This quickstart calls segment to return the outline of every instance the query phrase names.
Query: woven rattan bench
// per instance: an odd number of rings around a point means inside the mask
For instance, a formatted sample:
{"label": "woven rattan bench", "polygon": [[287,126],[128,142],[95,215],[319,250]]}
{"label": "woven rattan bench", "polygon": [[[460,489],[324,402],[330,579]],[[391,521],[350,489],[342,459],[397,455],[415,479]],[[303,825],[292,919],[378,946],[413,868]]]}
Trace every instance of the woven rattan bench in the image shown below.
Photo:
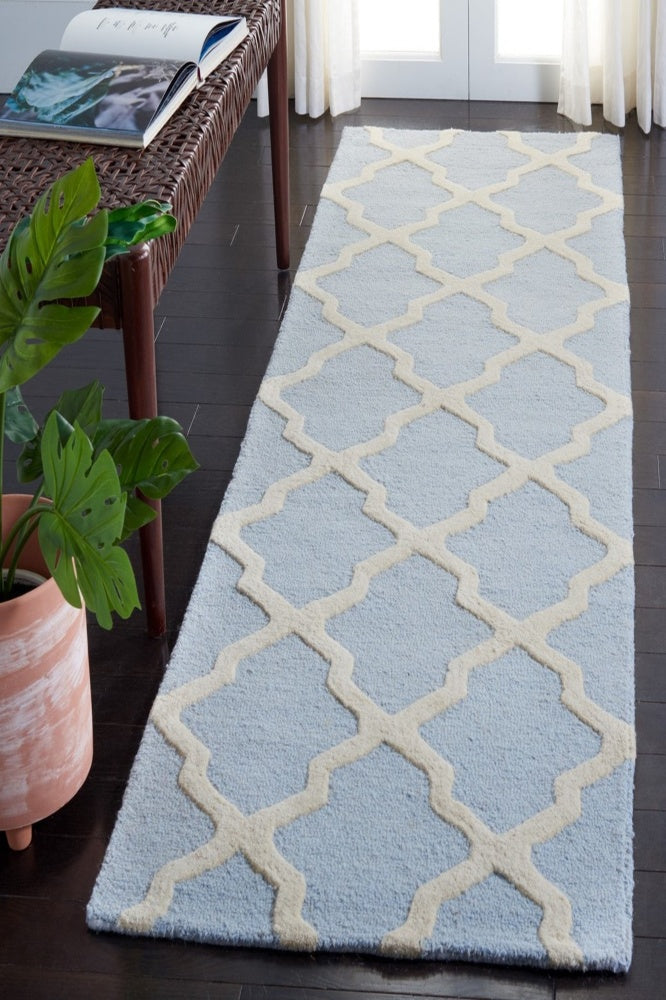
{"label": "woven rattan bench", "polygon": [[[285,0],[99,0],[97,7],[117,6],[211,13],[238,13],[247,17],[249,36],[176,113],[146,150],[39,140],[0,138],[0,250],[5,244],[13,226],[54,178],[91,155],[94,159],[102,190],[102,204],[108,207],[149,198],[170,202],[179,224],[174,233],[108,262],[94,300],[102,309],[96,326],[122,330],[130,416],[141,417],[157,415],[157,401],[153,311],[193,222],[250,101],[264,69],[268,68],[270,125],[278,268],[289,267],[289,204]],[[156,520],[141,530],[141,553],[148,632],[161,636],[166,628],[161,513],[158,503]]]}

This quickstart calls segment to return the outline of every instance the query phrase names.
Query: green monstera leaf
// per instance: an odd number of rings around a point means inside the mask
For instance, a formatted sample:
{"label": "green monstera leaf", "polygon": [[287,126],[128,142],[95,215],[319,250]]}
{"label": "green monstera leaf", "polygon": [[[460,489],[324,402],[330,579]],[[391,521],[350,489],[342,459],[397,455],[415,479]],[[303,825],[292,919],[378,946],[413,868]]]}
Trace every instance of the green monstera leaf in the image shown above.
{"label": "green monstera leaf", "polygon": [[78,607],[83,599],[104,629],[112,626],[111,612],[115,611],[124,619],[140,606],[133,570],[127,553],[117,545],[125,518],[126,495],[122,490],[113,460],[106,450],[94,458],[91,442],[77,425],[64,445],[60,439],[57,417],[54,412],[46,422],[42,439],[42,458],[44,470],[44,491],[51,501],[50,509],[40,516],[38,529],[39,543],[47,565],[67,601]]}
{"label": "green monstera leaf", "polygon": [[78,340],[93,323],[99,311],[95,306],[69,306],[57,300],[82,298],[92,293],[98,284],[104,262],[108,222],[105,210],[86,217],[98,205],[100,190],[92,159],[88,159],[61,177],[39,199],[30,217],[16,227],[0,259],[0,393],[24,383],[50,362],[64,346]]}
{"label": "green monstera leaf", "polygon": [[109,420],[101,422],[93,441],[96,456],[104,449],[110,453],[118,470],[121,486],[128,495],[125,519],[121,539],[125,539],[140,527],[154,518],[154,510],[133,492],[138,489],[145,497],[157,500],[166,497],[184,477],[199,467],[190,450],[180,425],[168,416],[141,420]]}
{"label": "green monstera leaf", "polygon": [[[88,437],[92,437],[101,420],[104,387],[98,381],[94,381],[81,388],[63,392],[54,406],[47,415],[46,422],[52,413],[57,413],[60,440],[63,444],[73,431],[75,423],[79,425]],[[25,483],[32,482],[41,478],[43,474],[42,457],[42,429],[36,426],[30,437],[23,438],[25,445],[17,461],[18,482]]]}
{"label": "green monstera leaf", "polygon": [[[121,542],[155,517],[155,511],[135,494],[136,489],[150,499],[163,499],[190,473],[200,467],[191,452],[181,427],[174,419],[163,417],[139,420],[129,419],[101,420],[103,385],[95,381],[79,389],[65,391],[47,416],[47,422],[53,413],[57,424],[59,444],[65,444],[77,424],[92,442],[94,458],[108,449],[118,473],[122,491],[128,494],[124,525],[121,534]],[[41,479],[44,474],[42,456],[42,429],[36,428],[28,436],[30,413],[24,415],[25,437],[12,439],[26,441],[18,460],[18,480],[25,483]]]}
{"label": "green monstera leaf", "polygon": [[19,387],[14,387],[6,393],[5,433],[8,439],[14,443],[21,444],[33,441],[38,433],[39,427],[22,397]]}
{"label": "green monstera leaf", "polygon": [[135,244],[151,240],[175,230],[178,221],[170,213],[170,204],[148,199],[143,202],[110,210],[108,216],[108,233],[106,241],[106,253],[107,259],[125,251]]}

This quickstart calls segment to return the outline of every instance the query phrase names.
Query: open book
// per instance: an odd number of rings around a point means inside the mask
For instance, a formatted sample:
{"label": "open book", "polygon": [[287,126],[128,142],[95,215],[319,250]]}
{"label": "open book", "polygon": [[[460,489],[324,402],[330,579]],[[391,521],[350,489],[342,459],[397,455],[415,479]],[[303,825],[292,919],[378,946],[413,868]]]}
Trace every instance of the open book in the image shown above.
{"label": "open book", "polygon": [[43,50],[30,64],[0,110],[0,134],[141,147],[146,147],[185,99],[224,60],[248,33],[244,17],[118,8],[100,8],[80,12],[67,25],[58,49]]}

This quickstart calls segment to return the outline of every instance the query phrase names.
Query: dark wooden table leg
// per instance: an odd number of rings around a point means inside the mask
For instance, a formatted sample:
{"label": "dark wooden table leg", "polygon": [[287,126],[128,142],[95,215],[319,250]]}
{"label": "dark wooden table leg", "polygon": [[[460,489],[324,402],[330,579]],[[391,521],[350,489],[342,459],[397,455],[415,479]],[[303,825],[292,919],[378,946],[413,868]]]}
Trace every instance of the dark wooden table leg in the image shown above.
{"label": "dark wooden table leg", "polygon": [[279,39],[268,65],[268,82],[271,148],[277,258],[278,267],[282,270],[289,269],[290,255],[289,226],[290,220],[289,163],[288,101],[286,0],[281,0],[281,26]]}
{"label": "dark wooden table leg", "polygon": [[[157,416],[157,398],[152,285],[150,249],[146,243],[118,258],[121,290],[124,352],[130,417],[141,418]],[[160,502],[144,498],[156,511],[156,518],[140,530],[140,538],[145,608],[148,632],[155,637],[163,635],[166,630],[166,615],[161,508]]]}

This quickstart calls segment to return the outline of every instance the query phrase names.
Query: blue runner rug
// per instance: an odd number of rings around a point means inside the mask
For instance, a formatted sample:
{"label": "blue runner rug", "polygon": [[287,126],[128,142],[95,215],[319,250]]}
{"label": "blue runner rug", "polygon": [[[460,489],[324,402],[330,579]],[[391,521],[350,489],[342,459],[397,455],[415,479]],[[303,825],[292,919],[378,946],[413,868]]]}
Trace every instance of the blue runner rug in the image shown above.
{"label": "blue runner rug", "polygon": [[229,944],[624,971],[631,956],[633,729],[633,597],[628,297],[623,239],[619,139],[606,135],[394,131],[346,128],[324,191],[287,311],[170,665],[156,700],[87,915],[91,928]]}

